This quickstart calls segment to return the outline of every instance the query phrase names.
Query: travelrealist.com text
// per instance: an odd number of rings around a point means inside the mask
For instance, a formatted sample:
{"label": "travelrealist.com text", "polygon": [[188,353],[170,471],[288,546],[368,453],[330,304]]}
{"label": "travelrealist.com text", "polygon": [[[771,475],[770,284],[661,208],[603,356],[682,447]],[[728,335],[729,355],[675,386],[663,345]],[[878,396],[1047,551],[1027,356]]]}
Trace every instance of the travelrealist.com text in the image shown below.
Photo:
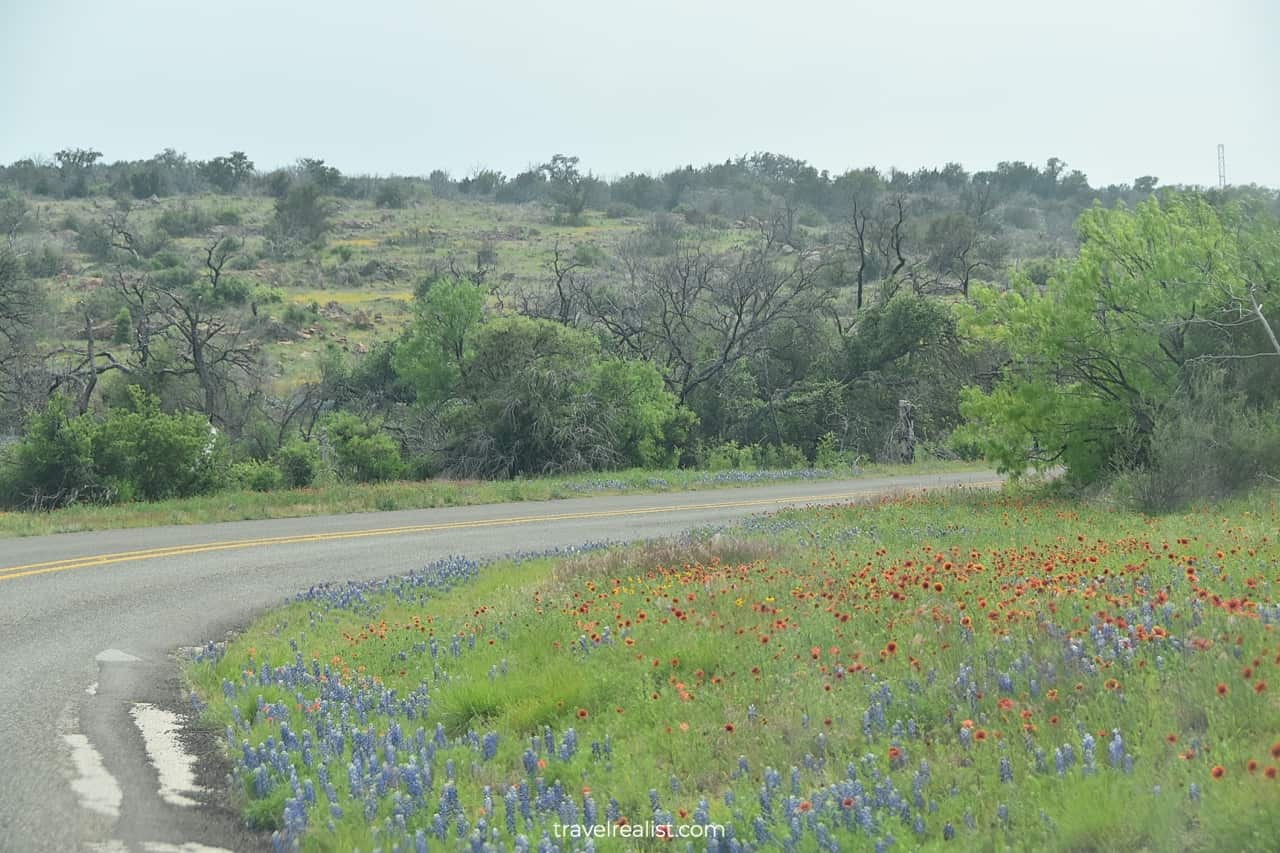
{"label": "travelrealist.com text", "polygon": [[552,828],[555,838],[625,838],[686,839],[723,838],[726,834],[725,826],[715,824],[701,824],[679,825],[646,821],[641,823],[577,824],[554,824]]}

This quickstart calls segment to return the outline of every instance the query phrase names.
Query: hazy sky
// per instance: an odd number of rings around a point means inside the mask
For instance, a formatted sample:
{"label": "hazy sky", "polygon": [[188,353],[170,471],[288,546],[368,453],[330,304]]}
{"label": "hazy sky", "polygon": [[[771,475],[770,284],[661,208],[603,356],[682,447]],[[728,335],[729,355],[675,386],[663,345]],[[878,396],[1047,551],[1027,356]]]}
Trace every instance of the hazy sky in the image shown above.
{"label": "hazy sky", "polygon": [[1216,183],[1216,144],[1225,143],[1229,181],[1280,186],[1280,3],[1269,0],[1075,0],[1052,3],[1024,0],[702,2],[698,0],[441,2],[213,0],[0,0],[0,162],[75,146],[99,148],[108,160],[145,158],[168,146],[202,159],[242,148],[261,169],[317,156],[347,172],[422,174],[441,167],[460,177],[479,165],[514,173],[557,152],[580,155],[583,166],[606,176],[704,163],[763,149],[788,154],[836,172],[863,165],[909,169],[957,160],[974,170],[1002,160],[1062,158],[1100,185],[1152,173],[1165,182]]}

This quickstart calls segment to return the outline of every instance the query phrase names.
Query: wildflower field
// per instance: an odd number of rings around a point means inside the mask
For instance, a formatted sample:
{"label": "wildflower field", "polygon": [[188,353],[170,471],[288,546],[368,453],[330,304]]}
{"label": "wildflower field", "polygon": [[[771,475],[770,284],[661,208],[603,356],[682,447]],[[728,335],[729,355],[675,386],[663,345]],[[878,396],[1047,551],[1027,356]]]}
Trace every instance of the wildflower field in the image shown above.
{"label": "wildflower field", "polygon": [[[1048,499],[950,491],[859,505],[787,511],[677,542],[518,558],[484,566],[456,557],[377,585],[338,584],[309,590],[226,646],[210,646],[189,668],[206,718],[225,732],[246,814],[285,849],[349,851],[646,849],[799,850],[905,849],[1274,850],[1280,842],[1280,511],[1273,493],[1184,515],[1153,518]],[[557,826],[723,825],[723,838],[689,840],[571,839]]]}

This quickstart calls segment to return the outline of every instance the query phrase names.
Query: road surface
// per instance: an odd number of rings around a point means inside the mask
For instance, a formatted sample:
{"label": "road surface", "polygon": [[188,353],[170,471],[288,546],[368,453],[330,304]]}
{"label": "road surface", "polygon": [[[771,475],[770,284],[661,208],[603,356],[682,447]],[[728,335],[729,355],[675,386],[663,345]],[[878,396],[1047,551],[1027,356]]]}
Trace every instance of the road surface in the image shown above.
{"label": "road surface", "polygon": [[[692,527],[719,524],[786,505],[842,502],[905,490],[963,485],[988,486],[999,482],[991,471],[797,483],[710,491],[578,498],[566,500],[114,531],[0,540],[0,852],[92,850],[96,853],[201,853],[264,849],[264,837],[244,830],[234,810],[222,803],[226,778],[217,778],[213,743],[183,734],[188,750],[173,750],[169,710],[187,711],[174,651],[223,637],[287,597],[317,582],[381,577],[404,572],[452,553],[480,559],[602,540],[622,541],[674,534]],[[204,752],[193,768],[183,764],[192,752]]]}

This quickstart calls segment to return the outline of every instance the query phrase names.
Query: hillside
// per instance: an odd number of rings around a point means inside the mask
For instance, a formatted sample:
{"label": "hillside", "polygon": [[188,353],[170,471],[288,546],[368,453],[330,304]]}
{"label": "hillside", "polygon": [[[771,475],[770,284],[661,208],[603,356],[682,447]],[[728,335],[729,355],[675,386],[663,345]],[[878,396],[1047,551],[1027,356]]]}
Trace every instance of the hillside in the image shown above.
{"label": "hillside", "polygon": [[[92,446],[36,475],[27,474],[41,450],[11,478],[7,502],[48,507],[82,500],[161,499],[218,488],[230,481],[267,489],[333,478],[367,481],[446,476],[484,479],[630,467],[802,467],[836,459],[976,458],[982,452],[1052,464],[1064,452],[1036,453],[1050,423],[1026,423],[1001,438],[963,430],[963,388],[987,394],[1029,361],[1010,358],[1014,340],[962,326],[979,292],[1049,295],[1073,274],[1083,234],[1132,273],[1142,273],[1128,253],[1166,251],[1152,242],[1132,249],[1115,240],[1146,217],[1186,219],[1195,240],[1232,221],[1248,227],[1250,247],[1264,247],[1278,195],[1263,188],[1165,189],[1150,175],[1129,185],[1097,187],[1056,157],[1041,167],[1010,161],[972,174],[956,164],[913,172],[861,169],[833,175],[791,158],[766,153],[655,175],[598,178],[562,154],[511,178],[483,168],[457,181],[439,170],[424,178],[346,176],[320,159],[301,159],[294,168],[260,173],[242,152],[198,162],[170,150],[145,161],[104,163],[96,150],[66,149],[51,162],[20,161],[0,170],[0,224],[9,236],[0,265],[6,296],[0,307],[0,432],[58,432],[73,419]],[[122,434],[173,436],[166,460],[200,453],[218,460],[207,472],[195,461],[162,477],[136,470],[139,447],[107,448]],[[1151,421],[1145,389],[1121,382],[1137,413]],[[1187,311],[1178,324],[1199,323],[1204,298],[1191,295]],[[1238,365],[1242,388],[1263,380],[1251,361]],[[1188,371],[1217,351],[1174,357]],[[1211,346],[1252,347],[1238,335]],[[1239,312],[1242,290],[1219,308]]]}

